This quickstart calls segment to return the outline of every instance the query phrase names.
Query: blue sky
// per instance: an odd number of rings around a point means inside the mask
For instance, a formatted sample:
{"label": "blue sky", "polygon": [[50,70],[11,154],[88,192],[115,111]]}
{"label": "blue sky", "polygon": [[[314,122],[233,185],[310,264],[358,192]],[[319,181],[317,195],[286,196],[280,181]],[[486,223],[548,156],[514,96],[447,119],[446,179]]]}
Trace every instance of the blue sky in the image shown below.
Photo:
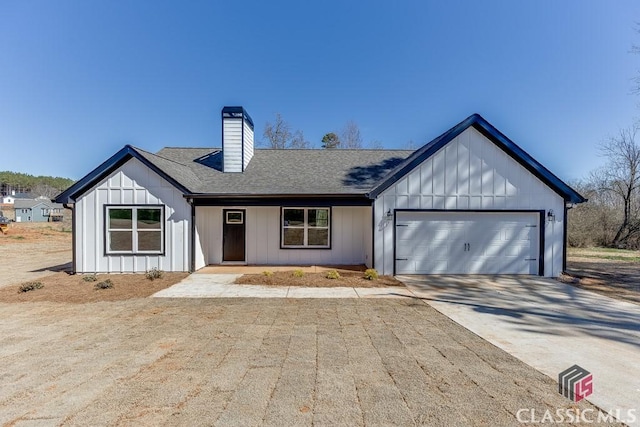
{"label": "blue sky", "polygon": [[640,21],[640,1],[549,0],[521,1],[241,1],[72,1],[0,0],[0,170],[80,178],[127,143],[154,152],[165,146],[220,146],[220,109],[225,105],[243,105],[254,119],[259,139],[265,125],[278,112],[296,129],[301,129],[318,148],[323,134],[341,129],[349,119],[358,123],[365,143],[378,140],[387,148],[402,148],[411,140],[422,145],[476,111],[564,180],[578,179],[602,163],[596,146],[620,128],[632,125],[640,115],[640,95],[632,94],[633,80],[640,68],[640,56],[629,53],[633,44],[640,44],[635,22]]}

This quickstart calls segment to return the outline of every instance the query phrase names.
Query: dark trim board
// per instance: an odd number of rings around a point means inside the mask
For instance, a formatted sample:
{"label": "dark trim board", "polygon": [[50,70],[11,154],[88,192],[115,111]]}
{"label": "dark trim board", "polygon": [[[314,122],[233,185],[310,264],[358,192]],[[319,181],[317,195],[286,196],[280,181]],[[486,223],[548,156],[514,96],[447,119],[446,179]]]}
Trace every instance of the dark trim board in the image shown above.
{"label": "dark trim board", "polygon": [[565,203],[564,209],[563,226],[563,257],[562,272],[566,272],[567,268],[567,256],[568,234],[568,208]]}
{"label": "dark trim board", "polygon": [[529,210],[525,209],[505,210],[488,209],[484,210],[470,209],[471,210],[435,209],[394,209],[393,222],[393,275],[396,276],[396,251],[397,241],[396,237],[397,217],[397,213],[408,212],[441,213],[539,213],[539,222],[538,226],[539,230],[539,242],[538,265],[538,276],[544,276],[544,259],[545,237],[545,210]]}
{"label": "dark trim board", "polygon": [[192,195],[188,195],[189,198],[193,197],[193,203],[197,206],[220,206],[224,207],[229,206],[269,206],[290,207],[301,206],[306,207],[349,206],[371,206],[373,201],[363,197],[337,197],[333,198],[327,197],[314,197],[306,195],[277,196],[273,197],[257,196],[253,197],[249,196],[229,197],[222,196],[218,197],[205,196],[195,197]]}

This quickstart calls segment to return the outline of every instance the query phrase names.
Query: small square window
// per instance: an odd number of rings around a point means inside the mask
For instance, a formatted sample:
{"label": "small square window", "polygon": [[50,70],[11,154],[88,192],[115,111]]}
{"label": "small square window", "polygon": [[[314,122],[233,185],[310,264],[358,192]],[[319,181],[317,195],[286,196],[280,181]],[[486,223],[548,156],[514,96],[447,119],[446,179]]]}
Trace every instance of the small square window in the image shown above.
{"label": "small square window", "polygon": [[241,211],[229,211],[227,212],[226,213],[226,223],[229,224],[243,224],[243,212]]}

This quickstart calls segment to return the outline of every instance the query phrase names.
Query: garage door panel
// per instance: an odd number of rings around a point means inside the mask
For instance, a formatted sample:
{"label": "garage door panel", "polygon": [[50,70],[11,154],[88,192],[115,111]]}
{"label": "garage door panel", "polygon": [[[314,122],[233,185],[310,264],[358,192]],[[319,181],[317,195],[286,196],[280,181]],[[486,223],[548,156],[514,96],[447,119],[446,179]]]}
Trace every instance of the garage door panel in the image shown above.
{"label": "garage door panel", "polygon": [[398,212],[397,224],[403,224],[407,227],[396,227],[396,274],[537,274],[539,246],[538,213],[490,212]]}

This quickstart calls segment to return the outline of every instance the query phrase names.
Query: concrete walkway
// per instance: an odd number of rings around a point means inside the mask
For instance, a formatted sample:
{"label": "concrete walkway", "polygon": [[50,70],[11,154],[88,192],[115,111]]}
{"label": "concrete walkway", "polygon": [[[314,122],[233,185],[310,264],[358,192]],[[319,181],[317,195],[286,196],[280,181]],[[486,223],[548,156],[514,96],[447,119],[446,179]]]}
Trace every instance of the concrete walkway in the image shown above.
{"label": "concrete walkway", "polygon": [[576,364],[591,372],[594,379],[594,393],[587,399],[606,411],[619,411],[621,420],[630,425],[640,425],[640,306],[616,300],[544,278],[467,276],[463,277],[415,276],[398,277],[419,297],[456,322],[552,378],[557,379],[558,373]]}
{"label": "concrete walkway", "polygon": [[348,287],[322,288],[288,287],[245,285],[240,285],[232,283],[243,274],[217,274],[197,273],[189,276],[182,281],[166,289],[156,293],[151,297],[176,298],[235,298],[239,297],[258,298],[383,298],[398,298],[415,297],[410,291],[403,287],[360,288]]}

